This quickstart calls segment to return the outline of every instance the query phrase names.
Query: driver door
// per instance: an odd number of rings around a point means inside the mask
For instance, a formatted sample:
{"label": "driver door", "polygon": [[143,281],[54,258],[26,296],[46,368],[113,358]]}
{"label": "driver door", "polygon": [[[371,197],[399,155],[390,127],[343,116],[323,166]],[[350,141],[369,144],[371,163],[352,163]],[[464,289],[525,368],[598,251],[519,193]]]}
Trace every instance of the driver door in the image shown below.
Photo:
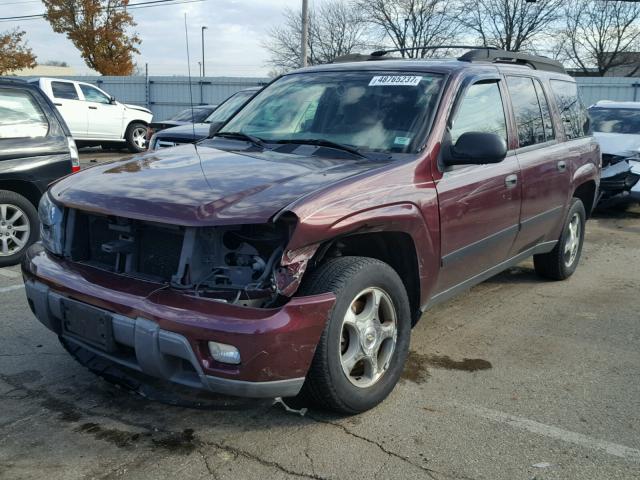
{"label": "driver door", "polygon": [[115,140],[119,140],[123,138],[123,127],[124,107],[116,102],[112,103],[110,97],[100,90],[90,85],[81,83],[79,85],[84,98],[84,105],[87,110],[88,130],[88,137],[93,138]]}
{"label": "driver door", "polygon": [[[502,162],[494,164],[445,167],[441,166],[442,176],[436,187],[440,206],[441,236],[441,270],[436,290],[439,295],[485,272],[505,260],[518,233],[521,202],[520,170],[515,153],[510,151]],[[489,132],[503,136],[508,143],[508,118],[501,78],[484,78],[474,82],[470,82],[459,97],[451,115],[447,136],[451,136],[451,143],[446,138],[442,145],[453,145],[463,132]]]}

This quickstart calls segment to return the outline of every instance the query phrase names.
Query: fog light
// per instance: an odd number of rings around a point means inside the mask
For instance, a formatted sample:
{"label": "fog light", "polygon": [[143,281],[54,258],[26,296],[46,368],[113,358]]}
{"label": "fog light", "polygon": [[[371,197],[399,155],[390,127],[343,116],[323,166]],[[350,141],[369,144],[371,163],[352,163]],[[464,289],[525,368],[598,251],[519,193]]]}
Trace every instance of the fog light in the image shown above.
{"label": "fog light", "polygon": [[239,364],[241,360],[240,359],[240,354],[237,348],[233,346],[216,342],[208,342],[209,349],[213,359],[219,362],[229,364]]}

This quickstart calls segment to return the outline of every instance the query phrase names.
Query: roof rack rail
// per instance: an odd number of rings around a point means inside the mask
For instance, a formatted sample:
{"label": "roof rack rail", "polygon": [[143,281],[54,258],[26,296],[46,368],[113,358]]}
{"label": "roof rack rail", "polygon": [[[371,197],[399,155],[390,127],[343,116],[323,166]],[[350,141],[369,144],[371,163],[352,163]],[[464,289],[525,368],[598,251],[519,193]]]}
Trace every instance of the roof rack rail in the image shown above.
{"label": "roof rack rail", "polygon": [[497,49],[476,48],[462,55],[457,60],[471,62],[481,62],[502,63],[520,65],[525,65],[537,70],[543,70],[566,74],[566,70],[560,62],[547,57],[519,52],[515,52]]}
{"label": "roof rack rail", "polygon": [[370,54],[370,57],[382,57],[389,53],[394,53],[401,52],[422,50],[463,49],[468,49],[470,50],[475,49],[492,50],[496,50],[496,47],[486,46],[479,46],[457,45],[440,45],[436,46],[429,46],[411,47],[382,50],[375,51]]}

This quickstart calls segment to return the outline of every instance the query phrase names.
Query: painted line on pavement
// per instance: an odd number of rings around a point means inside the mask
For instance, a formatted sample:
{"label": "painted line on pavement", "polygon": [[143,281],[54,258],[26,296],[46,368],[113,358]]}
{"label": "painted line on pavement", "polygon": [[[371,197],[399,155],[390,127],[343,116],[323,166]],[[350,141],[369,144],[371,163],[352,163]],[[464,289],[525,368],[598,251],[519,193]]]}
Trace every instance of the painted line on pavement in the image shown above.
{"label": "painted line on pavement", "polygon": [[7,269],[0,269],[0,276],[8,278],[17,278],[21,277],[21,273],[17,272]]}
{"label": "painted line on pavement", "polygon": [[506,424],[519,429],[577,445],[606,452],[607,454],[626,459],[634,460],[640,462],[640,450],[622,445],[606,441],[593,438],[586,435],[537,422],[529,419],[482,407],[457,404],[455,405],[477,416],[497,422]]}
{"label": "painted line on pavement", "polygon": [[4,293],[17,290],[24,288],[24,285],[15,285],[11,286],[5,287],[0,287],[0,293]]}

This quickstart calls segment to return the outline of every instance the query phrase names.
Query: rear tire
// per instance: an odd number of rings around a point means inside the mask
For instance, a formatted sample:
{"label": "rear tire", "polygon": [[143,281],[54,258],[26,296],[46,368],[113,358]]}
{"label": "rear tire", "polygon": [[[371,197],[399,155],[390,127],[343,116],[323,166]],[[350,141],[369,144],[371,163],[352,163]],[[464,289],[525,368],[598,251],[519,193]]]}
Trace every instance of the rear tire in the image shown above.
{"label": "rear tire", "polygon": [[134,122],[128,126],[125,135],[126,142],[129,149],[132,153],[139,153],[147,150],[147,140],[146,142],[147,128],[148,128],[145,124],[138,122]]}
{"label": "rear tire", "polygon": [[30,201],[21,195],[11,191],[0,190],[0,267],[10,266],[19,263],[28,247],[37,241],[39,237],[39,222],[37,210]]}
{"label": "rear tire", "polygon": [[573,197],[562,232],[557,244],[551,252],[543,254],[533,255],[535,272],[542,277],[553,280],[565,280],[573,274],[579,262],[583,245],[586,219],[586,214],[582,200]]}
{"label": "rear tire", "polygon": [[336,294],[336,302],[318,344],[299,399],[339,413],[354,414],[369,410],[383,401],[393,389],[400,378],[409,349],[411,325],[410,304],[402,280],[390,266],[376,259],[364,257],[340,257],[328,261],[311,274],[300,288],[299,295],[311,295],[330,292]]}

